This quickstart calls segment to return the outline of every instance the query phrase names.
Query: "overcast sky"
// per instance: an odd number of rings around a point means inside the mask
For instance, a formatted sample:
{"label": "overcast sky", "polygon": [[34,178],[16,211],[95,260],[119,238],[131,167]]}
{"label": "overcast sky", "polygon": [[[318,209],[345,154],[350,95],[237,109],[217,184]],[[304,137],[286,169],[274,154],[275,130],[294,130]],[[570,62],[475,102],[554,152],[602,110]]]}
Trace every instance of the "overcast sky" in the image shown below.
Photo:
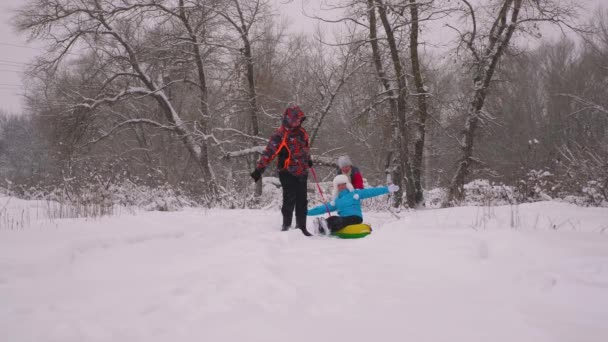
{"label": "overcast sky", "polygon": [[[22,69],[38,54],[44,53],[43,51],[26,42],[26,37],[17,35],[10,26],[9,21],[15,8],[28,0],[0,0],[0,109],[18,114],[22,108],[23,99],[21,94],[24,92],[22,80]],[[303,16],[302,7],[306,8],[309,14],[318,9],[320,4],[328,0],[272,0],[278,5],[283,15],[290,16],[291,31],[299,31],[312,32],[314,21]],[[601,3],[608,8],[608,0],[580,0],[590,4],[592,9]]]}
{"label": "overcast sky", "polygon": [[26,47],[25,38],[17,36],[9,24],[13,9],[23,1],[19,0],[0,0],[0,100],[0,109],[15,112],[20,111],[22,98],[19,94],[23,92],[21,72],[23,68],[35,55],[42,51]]}

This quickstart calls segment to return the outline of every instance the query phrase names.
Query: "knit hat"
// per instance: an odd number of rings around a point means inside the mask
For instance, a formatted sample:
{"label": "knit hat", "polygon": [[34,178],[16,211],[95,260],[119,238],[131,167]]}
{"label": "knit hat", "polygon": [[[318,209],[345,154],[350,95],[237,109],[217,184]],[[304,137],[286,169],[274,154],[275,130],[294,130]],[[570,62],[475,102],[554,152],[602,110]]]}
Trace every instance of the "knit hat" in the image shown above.
{"label": "knit hat", "polygon": [[352,164],[351,160],[348,155],[344,155],[339,157],[337,163],[340,168],[348,166],[352,166]]}
{"label": "knit hat", "polygon": [[352,185],[348,176],[341,174],[335,177],[333,181],[333,188],[332,195],[333,199],[336,199],[338,195],[339,191],[338,190],[338,185],[342,184],[346,184],[347,189],[352,192],[354,189],[353,185]]}

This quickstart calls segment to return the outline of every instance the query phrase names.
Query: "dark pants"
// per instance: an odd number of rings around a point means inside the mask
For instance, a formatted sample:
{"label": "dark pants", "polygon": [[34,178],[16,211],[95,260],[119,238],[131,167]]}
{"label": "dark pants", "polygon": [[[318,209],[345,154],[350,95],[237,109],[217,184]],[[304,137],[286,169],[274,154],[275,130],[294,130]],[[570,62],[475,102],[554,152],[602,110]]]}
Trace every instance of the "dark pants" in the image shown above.
{"label": "dark pants", "polygon": [[327,219],[328,229],[333,233],[349,225],[362,223],[362,217],[358,216],[346,216],[342,217],[338,216],[332,216]]}
{"label": "dark pants", "polygon": [[295,176],[287,172],[279,172],[279,178],[283,193],[283,202],[281,210],[283,217],[283,227],[291,226],[294,208],[295,206],[296,223],[296,227],[306,229],[307,201],[307,175],[299,176]]}

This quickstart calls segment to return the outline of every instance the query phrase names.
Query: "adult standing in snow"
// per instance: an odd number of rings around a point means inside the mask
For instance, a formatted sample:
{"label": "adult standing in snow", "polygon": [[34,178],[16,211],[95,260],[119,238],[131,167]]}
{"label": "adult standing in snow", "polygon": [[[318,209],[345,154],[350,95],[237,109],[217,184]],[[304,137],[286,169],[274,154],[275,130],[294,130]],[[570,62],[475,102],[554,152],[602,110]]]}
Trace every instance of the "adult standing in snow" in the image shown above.
{"label": "adult standing in snow", "polygon": [[307,205],[307,185],[308,171],[312,164],[309,147],[309,137],[306,131],[301,125],[306,118],[303,111],[297,106],[290,106],[284,112],[281,125],[272,135],[255,169],[250,176],[257,182],[268,165],[274,158],[278,156],[277,164],[280,182],[282,187],[283,200],[281,210],[283,218],[282,231],[288,230],[292,223],[293,213],[295,207],[296,228],[300,229],[304,235],[311,236],[306,227]]}
{"label": "adult standing in snow", "polygon": [[364,188],[362,175],[360,171],[357,167],[354,167],[350,158],[347,154],[339,157],[337,162],[338,166],[337,174],[339,175],[342,174],[347,176],[350,178],[350,182],[355,189],[362,189]]}
{"label": "adult standing in snow", "polygon": [[385,186],[362,189],[355,189],[351,183],[348,176],[342,174],[335,177],[333,181],[333,200],[327,204],[322,204],[308,210],[308,215],[311,216],[321,215],[328,211],[337,211],[338,216],[331,216],[327,219],[319,218],[315,220],[318,229],[320,233],[327,234],[335,232],[349,225],[363,223],[363,216],[361,208],[361,200],[394,192],[398,190],[399,186],[392,184]]}

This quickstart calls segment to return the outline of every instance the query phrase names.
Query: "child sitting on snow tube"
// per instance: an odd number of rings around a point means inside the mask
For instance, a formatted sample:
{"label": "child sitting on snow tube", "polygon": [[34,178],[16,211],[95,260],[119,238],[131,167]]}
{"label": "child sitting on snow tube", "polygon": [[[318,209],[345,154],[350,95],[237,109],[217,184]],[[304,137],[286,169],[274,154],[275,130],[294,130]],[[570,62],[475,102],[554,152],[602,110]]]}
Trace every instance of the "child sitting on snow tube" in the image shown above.
{"label": "child sitting on snow tube", "polygon": [[342,174],[336,176],[333,181],[333,200],[329,203],[319,205],[308,210],[307,216],[312,216],[321,215],[326,212],[337,211],[338,216],[330,216],[328,219],[318,218],[316,224],[319,233],[324,234],[334,233],[349,225],[358,224],[363,223],[363,218],[360,201],[364,199],[395,192],[400,188],[396,185],[392,184],[380,187],[361,189],[354,189],[348,176]]}

